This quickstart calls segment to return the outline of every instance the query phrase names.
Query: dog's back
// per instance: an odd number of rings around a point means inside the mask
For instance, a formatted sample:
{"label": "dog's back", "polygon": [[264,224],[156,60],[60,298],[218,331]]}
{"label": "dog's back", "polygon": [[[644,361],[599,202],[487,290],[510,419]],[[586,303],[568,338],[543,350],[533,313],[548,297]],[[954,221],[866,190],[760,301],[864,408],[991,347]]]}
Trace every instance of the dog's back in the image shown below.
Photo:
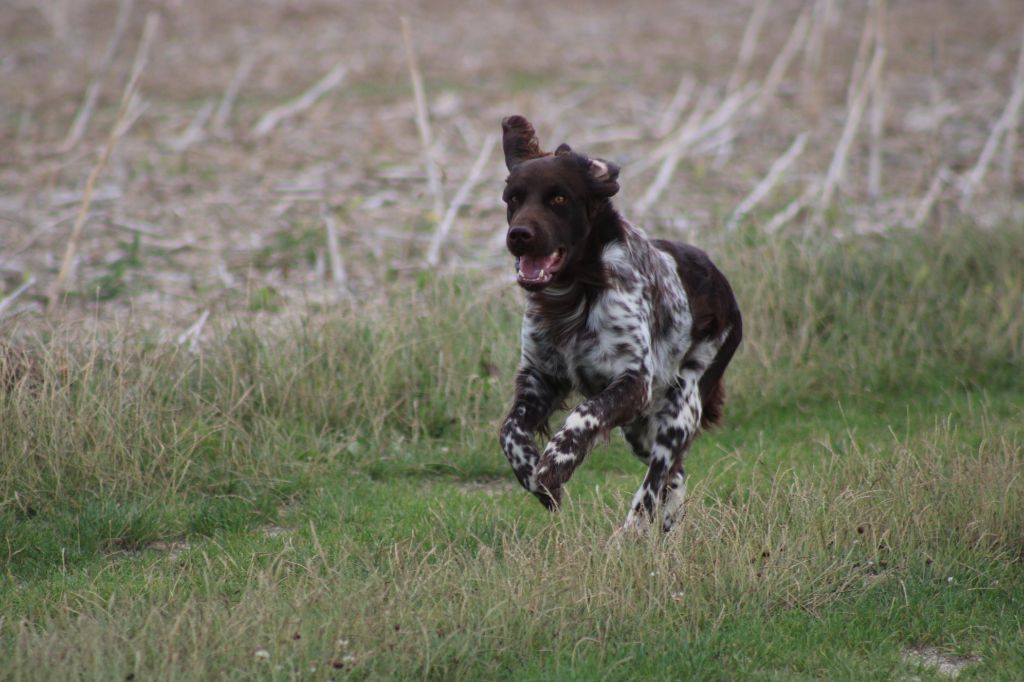
{"label": "dog's back", "polygon": [[699,380],[699,387],[703,407],[701,423],[702,428],[708,428],[719,423],[722,417],[725,395],[723,374],[742,339],[742,317],[732,289],[725,277],[704,251],[690,245],[673,241],[656,239],[651,241],[656,248],[670,255],[676,262],[678,275],[689,300],[692,319],[691,337],[694,344],[726,335],[720,348]]}

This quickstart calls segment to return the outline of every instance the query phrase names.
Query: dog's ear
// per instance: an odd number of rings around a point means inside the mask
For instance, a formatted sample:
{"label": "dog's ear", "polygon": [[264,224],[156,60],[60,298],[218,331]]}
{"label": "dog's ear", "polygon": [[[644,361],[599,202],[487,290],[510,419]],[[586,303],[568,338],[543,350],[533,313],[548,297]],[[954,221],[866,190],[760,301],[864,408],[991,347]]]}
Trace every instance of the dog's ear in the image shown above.
{"label": "dog's ear", "polygon": [[614,164],[602,159],[595,159],[589,160],[588,171],[591,186],[595,194],[600,197],[606,198],[614,196],[619,190],[619,185],[617,181],[620,168]]}
{"label": "dog's ear", "polygon": [[541,150],[535,130],[531,123],[524,116],[514,115],[503,119],[502,123],[503,137],[503,144],[506,166],[511,171],[514,167],[527,160],[544,156],[547,154]]}
{"label": "dog's ear", "polygon": [[561,143],[554,153],[557,156],[573,153],[571,147],[565,143]]}

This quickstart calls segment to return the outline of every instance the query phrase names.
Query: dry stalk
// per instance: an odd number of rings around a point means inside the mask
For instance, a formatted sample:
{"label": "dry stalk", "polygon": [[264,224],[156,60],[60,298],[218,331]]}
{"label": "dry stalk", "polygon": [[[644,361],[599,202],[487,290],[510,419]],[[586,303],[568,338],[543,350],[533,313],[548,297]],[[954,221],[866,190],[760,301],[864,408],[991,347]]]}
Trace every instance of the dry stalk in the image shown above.
{"label": "dry stalk", "polygon": [[886,40],[886,28],[887,14],[885,0],[876,0],[875,11],[875,50],[881,53],[880,59],[879,72],[873,83],[871,91],[870,140],[868,172],[868,192],[871,199],[876,202],[881,195],[882,157],[882,141],[884,129],[886,94],[884,83],[884,74],[887,51]]}
{"label": "dry stalk", "polygon": [[817,181],[813,181],[807,186],[802,194],[787,205],[784,209],[773,216],[764,226],[764,231],[769,234],[773,234],[779,230],[798,215],[803,209],[809,205],[813,198],[820,191],[820,186]]}
{"label": "dry stalk", "polygon": [[309,109],[323,96],[340,85],[344,80],[348,69],[344,65],[339,63],[295,100],[277,107],[266,112],[252,129],[251,134],[253,138],[258,139],[266,137],[282,122]]}
{"label": "dry stalk", "polygon": [[155,225],[135,220],[131,220],[123,218],[115,218],[110,221],[113,226],[135,233],[152,237],[161,238],[167,237],[165,232]]}
{"label": "dry stalk", "polygon": [[495,139],[487,135],[485,141],[466,179],[457,191],[437,229],[429,247],[426,259],[427,265],[434,268],[439,264],[441,248],[457,217],[459,211],[468,199],[470,194],[482,177],[493,150]]}
{"label": "dry stalk", "polygon": [[696,156],[715,154],[714,168],[720,168],[732,153],[734,146],[733,144],[738,135],[738,128],[728,125],[719,131],[690,147],[689,153]]}
{"label": "dry stalk", "polygon": [[142,36],[137,49],[129,78],[124,88],[115,120],[99,158],[87,178],[82,198],[57,277],[47,291],[47,310],[53,310],[63,289],[64,283],[71,271],[83,229],[88,216],[96,181],[105,167],[116,144],[120,138],[127,130],[125,124],[133,105],[137,88],[148,58],[148,54],[159,23],[159,16],[154,12],[150,12],[146,18]]}
{"label": "dry stalk", "polygon": [[638,175],[643,173],[659,164],[671,153],[678,143],[679,137],[698,125],[710,107],[711,102],[714,98],[714,88],[709,85],[703,89],[697,101],[684,122],[677,128],[669,134],[665,135],[658,146],[636,163],[630,166],[631,174]]}
{"label": "dry stalk", "polygon": [[332,281],[338,292],[345,292],[347,285],[347,274],[340,248],[337,220],[333,213],[324,202],[320,209],[321,217],[324,223]]}
{"label": "dry stalk", "polygon": [[125,115],[121,121],[116,135],[120,137],[130,129],[134,124],[149,107],[149,103],[142,99],[137,93],[133,93],[130,97]]}
{"label": "dry stalk", "polygon": [[737,115],[744,111],[743,106],[751,100],[757,88],[754,83],[750,83],[739,91],[731,94],[715,111],[710,114],[692,134],[691,144],[699,143],[705,138],[715,133],[733,122]]}
{"label": "dry stalk", "polygon": [[727,222],[726,227],[729,231],[735,230],[741,220],[764,199],[790,166],[800,155],[804,149],[807,139],[807,133],[801,133],[794,140],[788,149],[778,158],[772,164],[767,174],[748,196],[739,205]]}
{"label": "dry stalk", "polygon": [[688,148],[692,148],[710,136],[716,134],[723,128],[731,123],[734,116],[741,111],[747,112],[741,107],[752,98],[757,87],[752,83],[748,83],[742,90],[733,93],[723,100],[715,111],[706,116],[715,90],[710,86],[703,91],[689,116],[679,131],[658,147],[642,162],[636,165],[633,172],[638,173],[653,167],[656,163],[665,161],[668,156],[678,150],[680,136],[688,136],[690,139]]}
{"label": "dry stalk", "polygon": [[736,63],[728,81],[726,92],[731,93],[738,89],[745,80],[747,71],[757,46],[758,38],[766,17],[769,4],[769,0],[757,0],[749,18],[741,40],[741,44]]}
{"label": "dry stalk", "polygon": [[659,137],[663,137],[676,127],[679,119],[688,104],[696,85],[696,81],[691,74],[687,74],[682,77],[671,101],[659,118],[653,129],[653,133]]}
{"label": "dry stalk", "polygon": [[463,113],[457,113],[452,120],[453,127],[458,134],[461,142],[468,148],[472,148],[476,146],[477,136],[472,123]]}
{"label": "dry stalk", "polygon": [[677,166],[686,151],[697,143],[726,127],[741,109],[743,104],[748,102],[754,91],[753,86],[747,86],[740,91],[730,94],[713,113],[702,119],[703,110],[700,101],[666,151],[657,175],[645,194],[635,205],[635,210],[640,213],[646,212],[659,198],[671,180]]}
{"label": "dry stalk", "polygon": [[805,41],[811,18],[811,8],[807,7],[799,15],[783,47],[773,61],[759,93],[753,105],[753,114],[758,115],[764,110],[773,98],[793,59]]}
{"label": "dry stalk", "polygon": [[433,198],[433,216],[439,221],[445,212],[445,204],[439,168],[434,157],[432,136],[426,99],[420,70],[417,61],[412,39],[410,23],[406,17],[401,17],[401,24],[402,33],[414,94],[416,113],[416,123],[422,145],[427,174],[429,189]]}
{"label": "dry stalk", "polygon": [[107,74],[119,47],[127,26],[134,0],[120,0],[115,25],[105,51],[93,71],[82,103],[64,139],[58,148],[58,152],[65,153],[71,150],[81,139],[90,120],[100,93],[102,82]]}
{"label": "dry stalk", "polygon": [[206,309],[201,314],[197,321],[177,337],[176,342],[179,346],[188,342],[187,350],[191,353],[195,352],[205,324],[210,314],[210,310]]}
{"label": "dry stalk", "polygon": [[1001,170],[1002,180],[1007,189],[1012,193],[1014,185],[1014,174],[1015,160],[1017,155],[1018,139],[1017,126],[1011,126],[1007,131],[1005,136],[1003,148],[1003,156],[1001,164]]}
{"label": "dry stalk", "polygon": [[242,85],[247,78],[256,62],[256,56],[254,52],[246,52],[242,56],[237,67],[220,100],[215,113],[212,127],[214,134],[220,137],[227,137],[229,133],[229,121],[234,104]]}
{"label": "dry stalk", "polygon": [[877,20],[878,0],[871,0],[866,13],[850,78],[847,89],[846,108],[850,107],[869,62],[872,45],[876,38],[876,31],[880,26]]}
{"label": "dry stalk", "polygon": [[205,138],[204,128],[207,121],[213,112],[215,104],[213,100],[207,100],[203,105],[185,130],[178,136],[168,143],[169,148],[176,152],[180,153],[186,150],[191,146],[201,141]]}
{"label": "dry stalk", "polygon": [[634,126],[622,126],[594,130],[577,138],[577,142],[581,148],[588,148],[599,145],[605,145],[620,142],[635,142],[644,140],[647,137],[641,128]]}
{"label": "dry stalk", "polygon": [[886,93],[882,84],[883,78],[879,77],[879,82],[872,94],[872,104],[870,120],[870,142],[868,172],[868,194],[872,201],[877,201],[881,198],[882,178],[882,153],[885,115]]}
{"label": "dry stalk", "polygon": [[[1005,133],[1004,150],[1002,166],[1003,181],[1009,191],[1013,192],[1013,174],[1018,144],[1018,129],[1020,122],[1020,109],[1013,121],[1009,122]],[[1024,32],[1022,32],[1022,44],[1019,54],[1015,80],[1019,85],[1024,79]]]}
{"label": "dry stalk", "polygon": [[801,77],[801,91],[805,107],[813,114],[819,114],[823,101],[824,51],[825,39],[831,19],[834,0],[817,0],[813,13],[813,23],[808,34]]}
{"label": "dry stalk", "polygon": [[[1018,129],[1020,122],[1020,109],[1015,119],[1008,124],[1004,138],[1002,165],[1002,175],[1003,183],[1012,195],[1014,187],[1014,169],[1018,143]],[[1019,55],[1016,74],[1016,82],[1020,83],[1024,75],[1024,38],[1022,38],[1022,45]]]}
{"label": "dry stalk", "polygon": [[[566,112],[582,108],[586,105],[588,101],[595,97],[599,91],[592,85],[585,85],[571,92],[563,98],[553,102],[542,112],[546,120],[556,122],[560,120]],[[557,138],[558,135],[551,136]]]}
{"label": "dry stalk", "polygon": [[982,182],[1003,135],[1008,135],[1010,130],[1016,130],[1021,116],[1021,106],[1024,102],[1024,32],[1022,38],[1017,68],[1010,97],[1004,109],[994,125],[990,134],[975,165],[970,172],[964,176],[960,205],[961,210],[967,211],[975,194]]}
{"label": "dry stalk", "polygon": [[884,57],[884,51],[877,46],[871,63],[861,82],[858,86],[856,94],[847,113],[846,121],[823,184],[819,207],[823,210],[830,205],[836,189],[842,180],[849,150],[854,140],[862,118],[868,97],[875,86],[876,80],[880,77],[882,64]]}
{"label": "dry stalk", "polygon": [[668,143],[650,155],[646,163],[637,164],[633,171],[637,175],[643,172],[658,160],[663,160],[654,180],[642,198],[636,203],[635,207],[638,212],[643,212],[653,204],[669,182],[677,164],[681,158],[685,146],[689,144],[693,134],[702,121],[710,103],[713,93],[712,89],[708,87],[704,91],[688,117]]}
{"label": "dry stalk", "polygon": [[948,182],[951,178],[951,174],[949,168],[945,166],[941,166],[935,174],[924,195],[918,204],[907,226],[916,229],[922,225],[930,214],[933,206],[940,195],[944,184]]}
{"label": "dry stalk", "polygon": [[8,309],[16,302],[18,298],[35,285],[36,281],[36,277],[32,276],[29,279],[7,296],[0,301],[0,319],[4,318]]}
{"label": "dry stalk", "polygon": [[69,22],[68,18],[69,8],[69,0],[43,0],[38,3],[38,8],[40,12],[44,17],[49,25],[55,41],[62,42],[66,39],[69,31]]}

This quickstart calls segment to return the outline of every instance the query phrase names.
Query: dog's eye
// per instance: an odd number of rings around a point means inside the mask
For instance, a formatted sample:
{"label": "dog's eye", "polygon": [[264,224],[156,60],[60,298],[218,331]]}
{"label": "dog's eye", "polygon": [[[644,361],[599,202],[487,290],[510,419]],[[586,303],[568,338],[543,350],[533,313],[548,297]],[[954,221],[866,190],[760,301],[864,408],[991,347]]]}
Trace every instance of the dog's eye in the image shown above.
{"label": "dog's eye", "polygon": [[514,195],[509,197],[506,201],[507,205],[510,207],[515,206],[518,202],[518,197]]}
{"label": "dog's eye", "polygon": [[550,203],[553,205],[564,205],[567,201],[566,196],[558,194],[551,198]]}

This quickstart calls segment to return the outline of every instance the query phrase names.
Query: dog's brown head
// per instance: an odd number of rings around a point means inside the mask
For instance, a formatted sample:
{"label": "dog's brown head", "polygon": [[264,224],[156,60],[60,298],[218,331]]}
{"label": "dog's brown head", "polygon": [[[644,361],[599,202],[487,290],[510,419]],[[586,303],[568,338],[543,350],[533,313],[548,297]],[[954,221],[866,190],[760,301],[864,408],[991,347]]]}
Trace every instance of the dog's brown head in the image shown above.
{"label": "dog's brown head", "polygon": [[508,229],[505,244],[516,259],[518,283],[525,289],[539,291],[555,281],[569,277],[587,252],[596,216],[610,210],[609,198],[618,192],[618,167],[602,159],[591,159],[563,144],[552,153],[542,151],[533,126],[523,116],[509,116],[502,121],[505,160],[509,171],[503,198],[507,206]]}

